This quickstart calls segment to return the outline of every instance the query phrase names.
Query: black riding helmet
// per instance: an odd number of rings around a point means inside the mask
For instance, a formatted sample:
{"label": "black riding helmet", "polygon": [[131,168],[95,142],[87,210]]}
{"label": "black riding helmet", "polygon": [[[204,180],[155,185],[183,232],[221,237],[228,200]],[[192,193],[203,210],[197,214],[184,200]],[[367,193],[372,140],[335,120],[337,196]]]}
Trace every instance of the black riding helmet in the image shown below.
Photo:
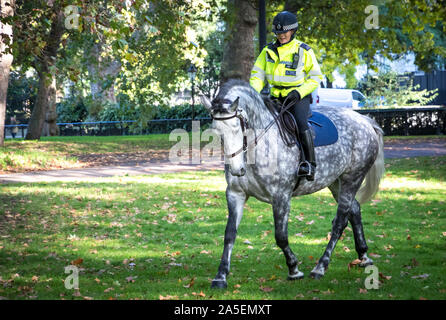
{"label": "black riding helmet", "polygon": [[292,13],[287,11],[283,11],[278,14],[277,14],[273,20],[272,32],[276,34],[280,34],[292,30],[296,31],[298,26],[298,24],[297,17]]}

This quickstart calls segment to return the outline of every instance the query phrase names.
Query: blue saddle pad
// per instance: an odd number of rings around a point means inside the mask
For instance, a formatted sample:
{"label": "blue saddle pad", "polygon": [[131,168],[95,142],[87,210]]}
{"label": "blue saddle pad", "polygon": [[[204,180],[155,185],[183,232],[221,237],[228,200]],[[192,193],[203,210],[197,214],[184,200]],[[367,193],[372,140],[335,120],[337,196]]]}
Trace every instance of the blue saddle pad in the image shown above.
{"label": "blue saddle pad", "polygon": [[336,127],[332,121],[326,116],[318,112],[312,111],[312,115],[308,121],[313,132],[315,136],[314,143],[315,147],[329,145],[335,143],[338,139],[338,132]]}

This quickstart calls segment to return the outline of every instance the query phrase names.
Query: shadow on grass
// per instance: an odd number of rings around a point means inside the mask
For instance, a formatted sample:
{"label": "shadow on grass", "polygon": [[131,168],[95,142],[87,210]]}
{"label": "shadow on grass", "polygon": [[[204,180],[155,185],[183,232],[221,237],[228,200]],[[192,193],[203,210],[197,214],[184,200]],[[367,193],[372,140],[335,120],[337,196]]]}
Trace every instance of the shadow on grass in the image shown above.
{"label": "shadow on grass", "polygon": [[[271,206],[251,198],[247,204],[234,249],[228,291],[209,290],[210,281],[217,271],[223,246],[223,237],[226,221],[225,183],[221,173],[211,173],[212,179],[206,179],[207,173],[183,173],[152,178],[125,177],[111,182],[67,184],[63,183],[17,184],[4,187],[0,196],[0,274],[1,278],[0,295],[12,299],[81,299],[88,296],[97,299],[127,299],[131,298],[154,299],[169,296],[180,299],[381,299],[396,298],[400,299],[439,298],[444,287],[442,276],[446,261],[443,232],[446,228],[442,213],[446,211],[444,202],[426,197],[439,197],[444,189],[429,191],[409,189],[415,195],[410,201],[393,189],[381,191],[380,201],[362,206],[364,226],[370,252],[381,273],[390,279],[382,280],[381,288],[358,295],[367,276],[362,269],[353,268],[348,272],[348,264],[357,257],[351,230],[346,230],[333,255],[329,270],[322,281],[308,280],[308,275],[327,244],[326,237],[336,210],[332,197],[326,192],[293,199],[289,227],[290,245],[301,263],[300,268],[307,277],[302,281],[291,282],[286,280],[287,269],[283,255],[275,243]],[[80,294],[73,295],[73,290],[64,288],[65,273],[63,268],[79,260]],[[168,182],[179,178],[185,182]]]}

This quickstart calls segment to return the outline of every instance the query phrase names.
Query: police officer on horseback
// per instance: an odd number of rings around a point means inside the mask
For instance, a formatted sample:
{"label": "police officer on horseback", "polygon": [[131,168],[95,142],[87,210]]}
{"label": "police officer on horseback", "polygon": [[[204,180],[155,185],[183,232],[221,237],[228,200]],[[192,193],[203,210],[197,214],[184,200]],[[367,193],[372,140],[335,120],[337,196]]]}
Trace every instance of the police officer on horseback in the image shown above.
{"label": "police officer on horseback", "polygon": [[306,176],[308,181],[313,181],[316,164],[313,139],[308,123],[308,118],[311,114],[310,107],[311,94],[319,85],[323,77],[313,50],[306,44],[294,38],[298,25],[297,17],[288,11],[284,11],[277,14],[273,21],[272,31],[276,34],[277,40],[269,44],[264,48],[257,59],[251,72],[250,85],[260,93],[267,82],[272,86],[270,95],[281,102],[288,101],[296,101],[289,109],[296,122],[305,157],[299,166],[298,176]]}

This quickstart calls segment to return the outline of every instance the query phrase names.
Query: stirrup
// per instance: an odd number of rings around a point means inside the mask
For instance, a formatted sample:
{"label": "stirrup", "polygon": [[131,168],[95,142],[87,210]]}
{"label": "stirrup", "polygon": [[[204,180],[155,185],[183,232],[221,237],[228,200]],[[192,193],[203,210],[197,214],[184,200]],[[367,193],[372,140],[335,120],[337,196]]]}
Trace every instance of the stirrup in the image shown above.
{"label": "stirrup", "polygon": [[307,177],[305,178],[309,181],[314,181],[314,177],[315,171],[314,166],[309,162],[305,160],[306,161],[302,161],[299,165],[298,171],[297,173],[298,177]]}

